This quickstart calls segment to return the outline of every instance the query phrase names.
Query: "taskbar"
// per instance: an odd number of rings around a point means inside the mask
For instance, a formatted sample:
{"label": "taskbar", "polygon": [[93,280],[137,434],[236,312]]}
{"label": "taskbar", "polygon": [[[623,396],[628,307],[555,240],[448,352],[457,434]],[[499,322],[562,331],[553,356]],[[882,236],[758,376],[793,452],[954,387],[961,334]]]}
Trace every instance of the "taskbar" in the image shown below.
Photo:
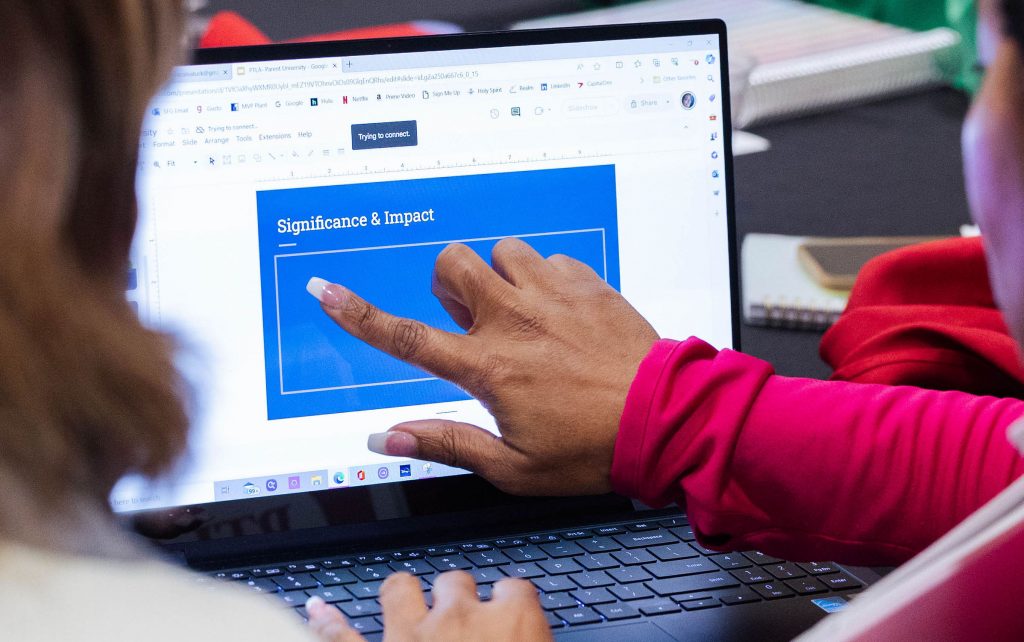
{"label": "taskbar", "polygon": [[304,471],[217,481],[213,483],[214,501],[231,501],[250,498],[272,496],[400,482],[412,481],[466,474],[464,470],[430,462],[410,460],[331,469]]}

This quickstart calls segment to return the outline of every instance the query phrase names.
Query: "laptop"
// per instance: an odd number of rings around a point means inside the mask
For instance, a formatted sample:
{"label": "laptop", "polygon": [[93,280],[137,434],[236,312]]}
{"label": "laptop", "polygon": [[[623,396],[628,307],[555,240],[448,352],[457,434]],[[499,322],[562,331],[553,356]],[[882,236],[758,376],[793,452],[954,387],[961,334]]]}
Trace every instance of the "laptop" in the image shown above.
{"label": "laptop", "polygon": [[561,252],[586,263],[623,294],[666,337],[700,336],[720,348],[738,348],[738,311],[726,30],[720,20],[310,44],[198,51],[192,64],[180,67],[150,107],[140,144],[138,228],[126,296],[147,325],[176,333],[185,345],[179,363],[196,390],[195,423],[188,454],[168,479],[123,479],[110,497],[116,511],[171,556],[198,572],[197,582],[244,586],[301,619],[308,596],[321,595],[371,640],[382,636],[378,588],[387,574],[405,570],[419,577],[427,593],[439,572],[458,568],[474,574],[482,600],[503,576],[533,581],[555,636],[567,640],[790,639],[842,604],[877,577],[824,561],[795,564],[753,550],[721,554],[698,545],[685,515],[676,509],[650,510],[621,497],[527,498],[504,495],[479,477],[440,464],[383,457],[366,450],[366,437],[404,420],[444,417],[496,429],[485,409],[461,390],[357,341],[333,324],[304,289],[312,275],[343,283],[383,309],[453,331],[459,330],[430,292],[432,262],[448,243],[463,242],[486,259],[501,238],[518,237],[546,256]]}

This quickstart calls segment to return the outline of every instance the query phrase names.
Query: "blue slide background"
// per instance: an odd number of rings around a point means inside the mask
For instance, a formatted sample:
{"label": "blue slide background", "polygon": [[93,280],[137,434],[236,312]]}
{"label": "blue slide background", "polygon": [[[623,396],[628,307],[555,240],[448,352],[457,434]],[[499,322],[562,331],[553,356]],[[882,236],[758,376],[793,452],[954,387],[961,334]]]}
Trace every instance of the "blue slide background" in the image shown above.
{"label": "blue slide background", "polygon": [[[343,284],[372,303],[393,314],[414,318],[452,332],[461,332],[429,291],[434,260],[450,241],[491,238],[466,243],[486,260],[499,237],[520,236],[545,257],[561,252],[586,263],[618,290],[619,284],[617,221],[614,165],[270,191],[257,193],[267,392],[268,420],[468,399],[468,395],[453,385],[434,379],[412,383],[389,383],[431,376],[358,341],[336,326],[304,288],[312,275]],[[422,211],[434,208],[434,222],[304,232],[298,236],[277,233],[277,220],[287,218],[370,216],[373,211]],[[551,232],[604,230],[555,234]]]}

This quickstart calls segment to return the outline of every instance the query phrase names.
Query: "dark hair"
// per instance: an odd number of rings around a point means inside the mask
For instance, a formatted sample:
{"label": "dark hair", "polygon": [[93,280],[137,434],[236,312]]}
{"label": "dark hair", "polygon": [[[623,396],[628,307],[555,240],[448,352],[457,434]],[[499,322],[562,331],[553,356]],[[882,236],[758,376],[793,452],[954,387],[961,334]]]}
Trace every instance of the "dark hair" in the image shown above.
{"label": "dark hair", "polygon": [[[128,254],[135,225],[135,176],[138,138],[145,107],[180,55],[184,13],[180,0],[4,0],[0,5],[0,243],[0,469],[34,494],[33,503],[44,511],[67,499],[69,488],[102,501],[120,476],[133,471],[154,475],[166,469],[183,449],[187,430],[182,383],[174,368],[171,340],[143,327],[124,301]],[[1,515],[0,536],[18,523],[19,515]]]}
{"label": "dark hair", "polygon": [[1024,0],[1003,0],[1003,9],[1005,21],[1005,28],[1009,36],[1015,39],[1019,46],[1024,50]]}

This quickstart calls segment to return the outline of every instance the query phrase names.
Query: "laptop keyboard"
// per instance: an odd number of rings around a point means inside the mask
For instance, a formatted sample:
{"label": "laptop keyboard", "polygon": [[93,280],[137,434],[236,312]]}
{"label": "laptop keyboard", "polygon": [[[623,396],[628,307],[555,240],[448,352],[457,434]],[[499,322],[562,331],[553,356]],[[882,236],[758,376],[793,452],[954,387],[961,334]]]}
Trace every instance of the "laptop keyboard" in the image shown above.
{"label": "laptop keyboard", "polygon": [[[489,600],[493,583],[510,576],[533,582],[552,629],[734,606],[757,602],[861,589],[860,581],[832,562],[791,563],[756,551],[720,553],[699,546],[684,515],[673,519],[605,525],[569,531],[539,533],[481,541],[216,572],[213,579],[233,582],[268,596],[305,619],[304,603],[315,594],[340,610],[358,631],[373,638],[383,630],[378,594],[384,578],[395,572],[409,572],[419,579],[429,606],[431,585],[440,573],[453,570],[467,571],[476,579],[478,596]],[[210,577],[200,577],[199,582],[211,583]]]}

